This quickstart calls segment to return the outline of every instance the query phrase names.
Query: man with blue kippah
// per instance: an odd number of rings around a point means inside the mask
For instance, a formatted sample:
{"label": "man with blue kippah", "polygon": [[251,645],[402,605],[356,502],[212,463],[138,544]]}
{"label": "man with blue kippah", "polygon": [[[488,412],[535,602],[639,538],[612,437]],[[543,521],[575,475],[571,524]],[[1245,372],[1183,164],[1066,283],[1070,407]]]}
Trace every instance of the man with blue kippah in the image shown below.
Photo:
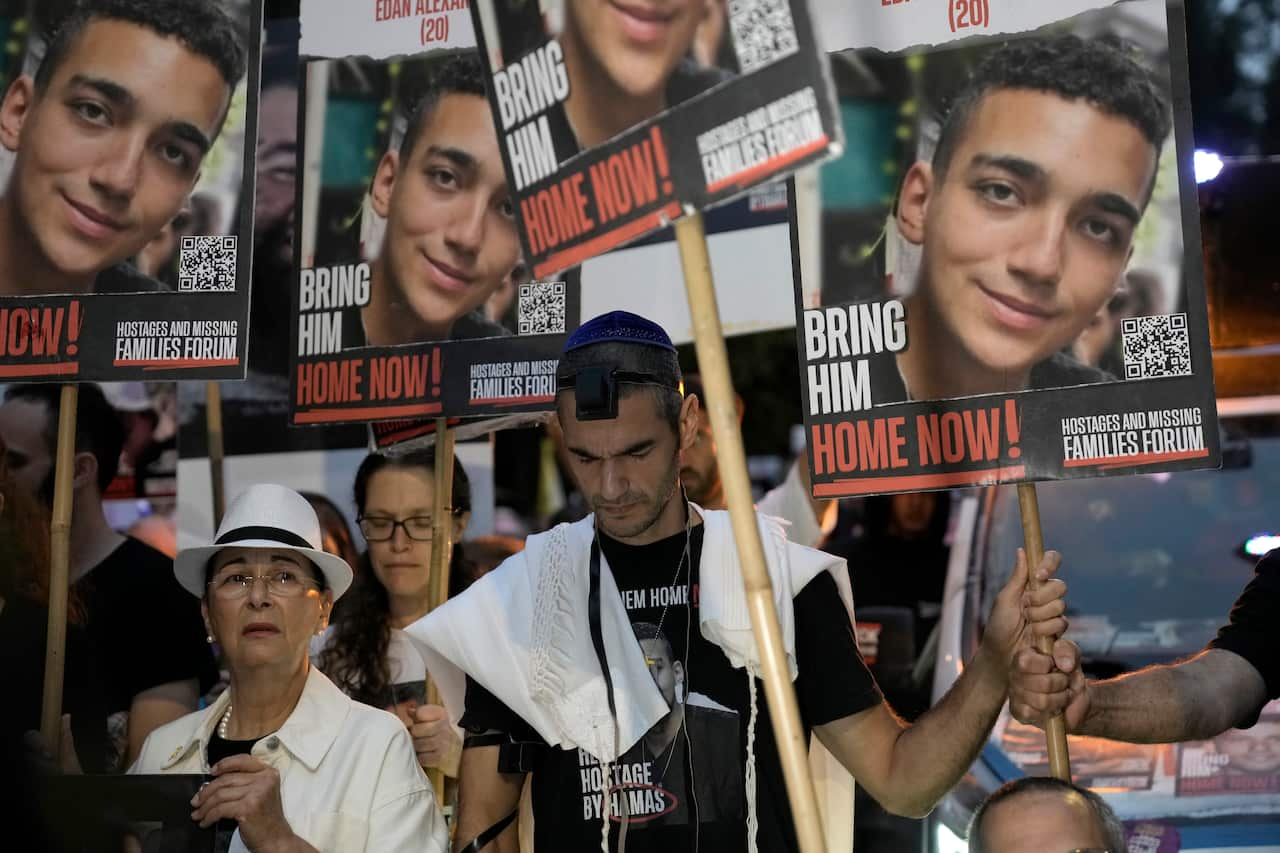
{"label": "man with blue kippah", "polygon": [[[517,806],[526,775],[532,773],[533,840],[535,851],[632,851],[735,850],[796,851],[797,847],[776,743],[759,682],[760,668],[729,513],[690,504],[680,485],[680,452],[694,441],[700,406],[697,396],[680,396],[681,374],[675,349],[661,327],[632,313],[612,312],[584,323],[569,340],[557,371],[557,412],[574,475],[595,514],[529,538],[526,548],[407,631],[421,642],[451,717],[471,733],[464,748],[455,850],[515,850]],[[830,761],[818,782],[849,772],[890,811],[924,815],[970,766],[1004,702],[1009,664],[1027,626],[1021,607],[1037,615],[1036,599],[1024,598],[1027,570],[1024,558],[998,597],[981,646],[950,693],[912,726],[905,725],[885,702],[857,649],[844,560],[788,541],[779,521],[760,514],[760,528],[803,725],[810,738],[811,763]],[[825,799],[828,844],[851,846],[851,785],[845,801]],[[659,656],[637,631],[669,641]],[[1052,554],[1042,566],[1047,577],[1055,567]]]}

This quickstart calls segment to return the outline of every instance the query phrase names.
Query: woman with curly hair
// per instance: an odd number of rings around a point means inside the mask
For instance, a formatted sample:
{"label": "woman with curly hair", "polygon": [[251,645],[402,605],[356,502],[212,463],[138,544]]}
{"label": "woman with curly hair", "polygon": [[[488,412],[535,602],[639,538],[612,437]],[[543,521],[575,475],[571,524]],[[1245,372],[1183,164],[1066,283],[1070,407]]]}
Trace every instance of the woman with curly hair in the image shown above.
{"label": "woman with curly hair", "polygon": [[[317,667],[353,699],[396,713],[410,730],[420,765],[456,775],[462,740],[441,706],[426,704],[425,681],[427,673],[423,657],[403,628],[423,617],[430,607],[430,574],[435,483],[433,447],[397,455],[371,454],[363,461],[356,475],[354,491],[360,527],[368,546],[343,609],[313,649]],[[458,543],[469,519],[471,507],[470,484],[463,467],[455,460],[452,490],[453,542]],[[450,561],[449,595],[458,593],[472,577],[460,546],[454,543]]]}
{"label": "woman with curly hair", "polygon": [[[42,698],[47,630],[50,538],[49,517],[43,506],[17,486],[8,473],[5,442],[0,437],[0,669],[9,699],[0,704],[0,737],[6,740],[4,755],[21,754],[23,733],[39,729]],[[82,627],[82,608],[72,588],[68,598],[68,628],[65,647],[63,748],[58,762],[68,769],[73,762],[89,772],[103,772],[106,761],[107,734],[105,689],[98,676],[99,669]],[[74,731],[74,752],[64,747],[73,742],[67,734]]]}

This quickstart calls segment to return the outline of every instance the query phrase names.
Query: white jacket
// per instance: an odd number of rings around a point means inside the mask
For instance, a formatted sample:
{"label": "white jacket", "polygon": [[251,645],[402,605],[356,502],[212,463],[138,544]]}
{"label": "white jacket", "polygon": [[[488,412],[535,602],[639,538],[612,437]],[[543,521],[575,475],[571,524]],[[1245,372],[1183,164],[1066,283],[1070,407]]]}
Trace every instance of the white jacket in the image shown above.
{"label": "white jacket", "polygon": [[[419,851],[443,853],[448,849],[447,831],[432,788],[418,764],[408,732],[395,715],[352,701],[313,666],[296,707],[279,731],[256,742],[251,754],[280,772],[283,813],[293,831],[323,853]],[[230,700],[226,691],[211,706],[156,729],[147,738],[130,773],[208,773],[207,745]],[[247,853],[238,830],[232,840],[228,853]]]}

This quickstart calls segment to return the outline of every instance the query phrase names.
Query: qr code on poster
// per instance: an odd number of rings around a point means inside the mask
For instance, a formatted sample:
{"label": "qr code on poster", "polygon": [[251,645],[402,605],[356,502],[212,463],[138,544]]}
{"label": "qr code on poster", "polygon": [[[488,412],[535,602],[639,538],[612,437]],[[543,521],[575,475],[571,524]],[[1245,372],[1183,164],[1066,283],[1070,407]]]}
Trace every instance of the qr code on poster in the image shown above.
{"label": "qr code on poster", "polygon": [[749,73],[758,68],[798,52],[798,40],[788,0],[729,0],[728,5],[730,24],[736,56],[742,73]]}
{"label": "qr code on poster", "polygon": [[178,277],[178,290],[185,292],[235,291],[237,259],[237,238],[233,236],[184,236],[181,240]]}
{"label": "qr code on poster", "polygon": [[1142,379],[1192,375],[1190,345],[1186,313],[1130,318],[1122,320],[1122,339],[1125,379]]}
{"label": "qr code on poster", "polygon": [[565,282],[537,282],[521,285],[518,292],[518,335],[549,334],[563,334],[565,330],[566,298]]}

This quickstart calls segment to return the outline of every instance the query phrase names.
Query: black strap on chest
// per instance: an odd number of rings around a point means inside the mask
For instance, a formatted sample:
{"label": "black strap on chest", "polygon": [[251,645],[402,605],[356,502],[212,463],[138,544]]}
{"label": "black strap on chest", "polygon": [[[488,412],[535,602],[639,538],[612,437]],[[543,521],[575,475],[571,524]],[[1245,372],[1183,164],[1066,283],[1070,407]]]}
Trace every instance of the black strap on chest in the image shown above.
{"label": "black strap on chest", "polygon": [[519,806],[505,817],[492,825],[461,849],[460,853],[478,853],[487,845],[496,839],[517,818],[519,811]]}
{"label": "black strap on chest", "polygon": [[591,639],[605,681],[609,711],[616,727],[617,717],[614,690],[603,639],[600,594],[601,553],[598,540],[593,540],[590,553],[589,574],[589,588],[588,611]]}

